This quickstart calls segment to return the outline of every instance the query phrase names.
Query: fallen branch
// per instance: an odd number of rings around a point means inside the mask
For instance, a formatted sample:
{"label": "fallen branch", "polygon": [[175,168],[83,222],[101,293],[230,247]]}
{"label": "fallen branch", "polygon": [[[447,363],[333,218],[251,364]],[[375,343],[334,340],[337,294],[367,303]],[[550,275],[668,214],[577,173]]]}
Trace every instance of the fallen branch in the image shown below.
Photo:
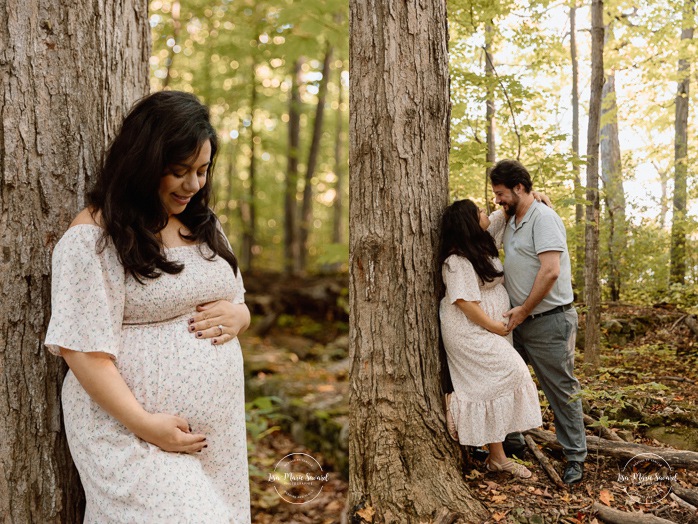
{"label": "fallen branch", "polygon": [[671,488],[675,494],[694,506],[698,506],[698,490],[694,489],[689,489],[681,487],[678,483],[672,481]]}
{"label": "fallen branch", "polygon": [[558,488],[562,489],[566,489],[566,486],[543,452],[541,452],[537,445],[529,435],[525,435],[524,438],[527,445],[548,475]]}
{"label": "fallen branch", "polygon": [[[641,453],[652,453],[663,458],[670,466],[694,470],[698,470],[698,453],[696,452],[654,447],[641,444],[611,441],[593,436],[587,436],[587,447],[589,452],[596,452],[613,457],[620,460],[629,460]],[[557,449],[561,448],[554,433],[538,429],[532,429],[525,433],[531,435],[534,439],[551,447]]]}
{"label": "fallen branch", "polygon": [[691,384],[695,384],[695,381],[692,380],[684,377],[670,376],[661,376],[659,377],[655,377],[651,380],[655,381],[666,380],[680,382],[685,382]]}
{"label": "fallen branch", "polygon": [[611,524],[674,524],[673,522],[650,514],[639,512],[628,513],[607,507],[597,502],[592,505],[592,510],[597,513],[598,517],[604,521]]}
{"label": "fallen branch", "polygon": [[599,424],[597,420],[590,416],[584,413],[584,422],[586,426],[592,426],[592,430],[598,430],[602,438],[613,441],[620,442],[624,442],[624,440],[615,433],[611,429]]}
{"label": "fallen branch", "polygon": [[669,331],[673,331],[679,323],[685,319],[688,315],[682,315],[673,323],[669,330]]}
{"label": "fallen branch", "polygon": [[690,511],[694,512],[698,509],[696,507],[680,498],[674,493],[670,493],[670,498],[676,502],[679,506],[689,510]]}

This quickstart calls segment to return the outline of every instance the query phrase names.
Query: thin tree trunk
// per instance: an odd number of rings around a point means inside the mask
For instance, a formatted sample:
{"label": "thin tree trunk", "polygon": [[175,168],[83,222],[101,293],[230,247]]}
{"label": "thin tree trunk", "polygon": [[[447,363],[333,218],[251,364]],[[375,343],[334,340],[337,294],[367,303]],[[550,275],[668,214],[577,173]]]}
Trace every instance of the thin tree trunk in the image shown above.
{"label": "thin tree trunk", "polygon": [[575,209],[575,258],[574,285],[577,296],[584,297],[584,263],[585,257],[584,226],[584,189],[581,184],[579,160],[579,132],[580,128],[579,119],[579,97],[578,62],[576,40],[576,0],[572,0],[572,5],[570,9],[570,51],[572,66],[572,140],[573,160],[572,169],[574,181]]}
{"label": "thin tree trunk", "polygon": [[406,523],[429,522],[442,513],[458,513],[464,522],[485,522],[488,512],[473,498],[462,476],[460,450],[446,434],[440,387],[439,337],[437,284],[441,273],[436,267],[439,221],[448,200],[449,111],[446,0],[430,2],[369,2],[350,0],[350,230],[350,350],[351,368],[349,448],[350,452],[349,519],[359,521],[361,513],[372,516],[373,523]]}
{"label": "thin tree trunk", "polygon": [[229,143],[228,168],[227,176],[228,182],[225,206],[224,211],[227,218],[227,226],[225,229],[229,238],[233,238],[235,231],[233,227],[233,219],[232,204],[235,200],[235,182],[238,178],[237,169],[237,140],[235,139]]}
{"label": "thin tree trunk", "polygon": [[146,0],[125,0],[121,2],[74,2],[69,12],[57,2],[42,0],[30,2],[7,0],[0,7],[0,144],[0,350],[0,517],[6,523],[39,523],[83,522],[84,500],[77,472],[70,457],[62,424],[60,392],[67,367],[61,359],[49,354],[42,343],[50,315],[50,278],[51,250],[83,205],[85,190],[90,184],[104,148],[113,137],[127,109],[148,91],[148,65],[150,40]]}
{"label": "thin tree trunk", "polygon": [[668,182],[671,177],[669,170],[665,170],[661,171],[658,170],[660,178],[661,191],[660,202],[660,227],[662,230],[665,228],[669,210]]}
{"label": "thin tree trunk", "polygon": [[584,358],[584,363],[597,370],[600,360],[599,356],[600,338],[600,286],[598,270],[599,262],[599,193],[598,188],[600,115],[601,111],[603,82],[604,78],[603,61],[604,28],[603,21],[603,0],[593,0],[591,8],[592,28],[592,48],[591,55],[592,69],[590,89],[589,117],[587,135],[586,229],[585,264],[585,301],[587,305]]}
{"label": "thin tree trunk", "polygon": [[[166,62],[166,75],[163,81],[163,89],[168,87],[170,82],[172,65],[176,54],[174,49],[178,42],[179,34],[181,29],[180,14],[180,0],[174,0],[171,7],[171,11],[173,26],[173,35],[172,33],[173,44],[170,48]],[[208,67],[208,61],[205,66]]]}
{"label": "thin tree trunk", "polygon": [[292,76],[291,93],[289,104],[288,142],[288,155],[284,202],[285,216],[284,228],[285,236],[285,262],[284,266],[286,274],[297,274],[300,270],[300,251],[298,243],[298,226],[297,221],[298,207],[297,203],[298,185],[298,164],[300,149],[300,110],[301,104],[300,91],[302,58],[295,60]]}
{"label": "thin tree trunk", "polygon": [[[626,229],[626,201],[624,192],[618,124],[615,85],[615,72],[611,70],[606,74],[602,92],[602,104],[601,121],[603,126],[600,133],[601,176],[604,187],[604,197],[609,231],[607,248],[608,258],[608,286],[611,300],[616,301],[620,300],[621,280],[620,258],[625,253],[627,244]],[[609,43],[613,41],[613,31],[610,23],[605,29],[605,48],[609,48]]]}
{"label": "thin tree trunk", "polygon": [[336,129],[335,134],[335,148],[334,152],[336,181],[335,186],[335,195],[333,205],[333,227],[332,242],[336,244],[344,243],[344,201],[343,197],[344,179],[344,171],[345,167],[344,163],[343,144],[343,115],[342,106],[344,102],[344,92],[342,84],[342,67],[338,68],[338,87],[339,91]]}
{"label": "thin tree trunk", "polygon": [[309,232],[312,225],[312,207],[313,197],[312,180],[314,176],[319,155],[322,135],[324,111],[332,54],[332,47],[328,46],[323,63],[322,72],[322,78],[319,85],[318,97],[311,144],[308,158],[303,195],[299,233],[300,255],[300,271],[305,273],[307,262],[307,257],[309,246]]}
{"label": "thin tree trunk", "polygon": [[688,46],[688,41],[692,40],[694,32],[695,0],[685,0],[683,7],[682,28],[681,40],[682,46],[678,63],[678,73],[679,81],[675,105],[675,146],[674,179],[673,214],[671,237],[671,248],[670,283],[684,284],[686,271],[686,236],[687,230],[686,217],[687,184],[688,162],[688,122],[690,75],[690,64]]}
{"label": "thin tree trunk", "polygon": [[492,51],[493,27],[491,23],[488,23],[485,28],[485,52],[487,55],[485,61],[485,79],[487,87],[486,110],[486,162],[485,185],[485,202],[488,212],[490,211],[490,205],[489,190],[490,186],[489,179],[489,175],[496,161],[495,136],[495,121],[494,76],[494,67],[493,63],[494,59]]}
{"label": "thin tree trunk", "polygon": [[256,231],[256,209],[255,205],[256,183],[256,168],[257,146],[260,139],[256,133],[255,122],[255,117],[257,101],[256,76],[256,64],[253,64],[252,71],[252,88],[250,102],[250,154],[248,176],[248,191],[243,201],[241,208],[241,214],[243,221],[243,267],[250,271],[253,267],[254,250]]}

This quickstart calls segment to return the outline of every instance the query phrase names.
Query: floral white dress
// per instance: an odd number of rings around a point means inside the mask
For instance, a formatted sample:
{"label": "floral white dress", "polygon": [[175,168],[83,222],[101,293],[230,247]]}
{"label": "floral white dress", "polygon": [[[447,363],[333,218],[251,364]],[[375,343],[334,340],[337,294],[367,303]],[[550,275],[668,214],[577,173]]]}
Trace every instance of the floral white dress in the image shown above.
{"label": "floral white dress", "polygon": [[[510,309],[509,297],[503,284],[504,278],[500,277],[489,283],[482,283],[470,262],[464,257],[452,255],[443,264],[442,275],[446,288],[446,293],[440,304],[440,319],[442,335],[454,391],[450,398],[450,410],[456,426],[460,443],[464,445],[479,446],[489,443],[502,442],[508,433],[527,430],[542,424],[538,394],[527,366],[511,343],[511,336],[504,338],[485,329],[468,319],[455,303],[459,299],[477,302],[487,315],[494,320],[506,321],[502,314]],[[496,239],[501,236],[505,221],[503,215],[490,217],[492,222],[490,231]],[[498,258],[493,257],[492,262],[500,272],[503,266]]]}
{"label": "floral white dress", "polygon": [[69,446],[87,496],[85,523],[250,523],[250,506],[245,423],[243,359],[238,339],[216,347],[188,332],[188,320],[200,303],[223,299],[236,303],[244,302],[244,289],[240,271],[236,276],[228,263],[217,255],[211,262],[202,256],[213,254],[207,246],[185,246],[167,249],[167,257],[184,263],[184,270],[177,275],[164,274],[156,279],[145,279],[144,286],[125,273],[111,240],[100,254],[96,248],[102,231],[98,226],[86,224],[70,227],[53,251],[52,314],[45,342],[51,353],[60,354],[59,347],[80,351],[99,351],[111,354],[126,383],[145,410],[179,415],[187,419],[193,431],[206,434],[208,447],[196,454],[169,453],[138,438],[96,404],[69,370],[62,388],[62,405]]}

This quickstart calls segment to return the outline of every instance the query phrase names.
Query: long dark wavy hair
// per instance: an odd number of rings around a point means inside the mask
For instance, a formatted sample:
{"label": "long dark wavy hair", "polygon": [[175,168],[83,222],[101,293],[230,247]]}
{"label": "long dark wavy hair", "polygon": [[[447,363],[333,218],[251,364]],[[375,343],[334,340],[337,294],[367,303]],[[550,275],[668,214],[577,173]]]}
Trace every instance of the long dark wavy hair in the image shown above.
{"label": "long dark wavy hair", "polygon": [[116,137],[107,150],[93,187],[86,197],[93,216],[99,211],[105,231],[102,247],[108,238],[112,240],[125,270],[143,284],[143,278],[156,278],[163,273],[175,274],[183,271],[183,264],[168,260],[157,235],[168,224],[168,214],[158,194],[161,179],[172,165],[182,162],[198,154],[203,144],[208,140],[211,145],[211,163],[208,168],[206,184],[193,196],[183,212],[176,216],[189,229],[190,235],[179,234],[184,239],[201,244],[206,243],[214,253],[226,260],[237,275],[238,263],[218,225],[217,218],[209,206],[211,191],[211,177],[218,145],[217,135],[210,122],[208,109],[191,94],[174,91],[162,91],[143,97],[130,111]]}
{"label": "long dark wavy hair", "polygon": [[486,231],[482,229],[479,223],[479,213],[478,208],[471,200],[465,199],[454,202],[448,206],[444,212],[442,219],[440,240],[439,263],[439,268],[449,256],[453,254],[467,258],[472,264],[479,278],[484,282],[490,282],[496,278],[502,276],[503,272],[497,270],[490,259],[499,255],[493,237]]}

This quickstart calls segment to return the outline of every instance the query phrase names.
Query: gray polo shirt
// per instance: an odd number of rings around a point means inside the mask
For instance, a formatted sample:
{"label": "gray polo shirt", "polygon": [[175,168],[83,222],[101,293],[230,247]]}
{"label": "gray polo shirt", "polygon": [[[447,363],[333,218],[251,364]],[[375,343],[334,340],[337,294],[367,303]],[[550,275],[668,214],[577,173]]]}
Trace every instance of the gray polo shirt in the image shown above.
{"label": "gray polo shirt", "polygon": [[505,255],[504,265],[505,285],[513,307],[522,305],[529,295],[541,265],[538,254],[552,250],[560,252],[560,274],[552,289],[531,313],[536,314],[550,310],[558,306],[573,303],[570,260],[566,240],[566,232],[562,221],[555,211],[544,204],[534,201],[521,221],[516,225],[513,217],[505,227],[503,243]]}

